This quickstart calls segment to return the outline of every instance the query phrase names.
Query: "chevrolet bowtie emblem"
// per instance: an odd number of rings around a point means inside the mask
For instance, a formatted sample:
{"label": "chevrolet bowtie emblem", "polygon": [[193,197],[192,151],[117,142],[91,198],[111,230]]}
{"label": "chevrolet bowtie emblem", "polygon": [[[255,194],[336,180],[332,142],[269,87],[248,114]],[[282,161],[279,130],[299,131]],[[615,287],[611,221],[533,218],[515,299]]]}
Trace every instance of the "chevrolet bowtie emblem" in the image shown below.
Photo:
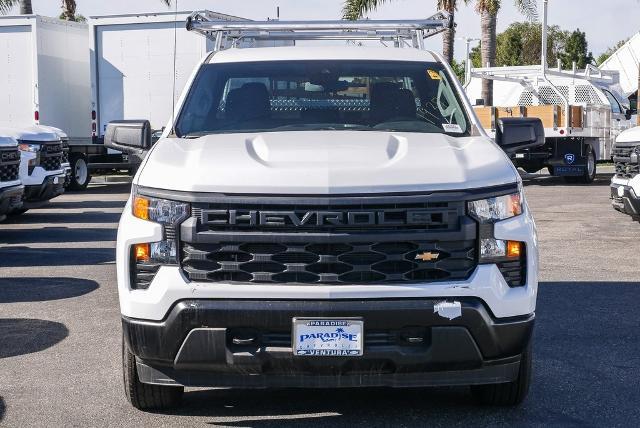
{"label": "chevrolet bowtie emblem", "polygon": [[438,259],[440,255],[439,253],[425,252],[416,255],[415,258],[416,260],[427,261],[433,261]]}

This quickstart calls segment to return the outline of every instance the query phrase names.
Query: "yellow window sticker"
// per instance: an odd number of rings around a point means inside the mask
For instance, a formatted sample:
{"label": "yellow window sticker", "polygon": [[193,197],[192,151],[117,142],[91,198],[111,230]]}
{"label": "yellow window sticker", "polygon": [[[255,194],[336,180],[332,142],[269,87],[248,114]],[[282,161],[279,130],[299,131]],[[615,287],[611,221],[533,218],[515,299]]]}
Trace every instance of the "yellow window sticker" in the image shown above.
{"label": "yellow window sticker", "polygon": [[428,68],[427,72],[429,76],[432,80],[441,80],[440,74],[436,71],[429,69]]}

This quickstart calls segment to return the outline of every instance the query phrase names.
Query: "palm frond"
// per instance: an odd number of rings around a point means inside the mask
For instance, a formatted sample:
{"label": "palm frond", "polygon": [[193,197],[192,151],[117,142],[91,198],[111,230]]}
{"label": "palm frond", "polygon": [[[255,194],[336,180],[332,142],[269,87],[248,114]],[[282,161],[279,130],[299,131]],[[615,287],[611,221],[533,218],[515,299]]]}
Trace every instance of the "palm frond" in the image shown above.
{"label": "palm frond", "polygon": [[538,16],[537,1],[535,0],[516,0],[515,3],[520,12],[531,21],[538,21]]}
{"label": "palm frond", "polygon": [[13,7],[19,3],[19,0],[0,0],[0,14],[5,14],[11,11]]}
{"label": "palm frond", "polygon": [[343,6],[343,10],[342,11],[344,19],[355,20],[363,17],[367,13],[371,11],[376,9],[379,5],[383,4],[387,0],[346,0]]}

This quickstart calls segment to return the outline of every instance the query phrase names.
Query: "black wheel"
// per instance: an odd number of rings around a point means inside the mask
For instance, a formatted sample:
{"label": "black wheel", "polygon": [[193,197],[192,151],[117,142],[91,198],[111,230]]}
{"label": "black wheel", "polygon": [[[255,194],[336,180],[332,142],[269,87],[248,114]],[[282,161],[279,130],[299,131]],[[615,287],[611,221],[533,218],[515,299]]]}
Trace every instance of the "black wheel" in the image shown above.
{"label": "black wheel", "polygon": [[570,177],[565,177],[565,181],[569,183],[575,183],[588,184],[592,183],[595,179],[597,170],[596,156],[594,150],[591,146],[587,146],[587,159],[585,171],[582,176]]}
{"label": "black wheel", "polygon": [[122,358],[124,387],[126,397],[132,406],[140,410],[159,410],[172,408],[178,406],[181,402],[184,391],[183,387],[153,385],[140,382],[138,378],[136,363],[134,355],[130,353],[123,339],[122,344]]}
{"label": "black wheel", "polygon": [[530,343],[522,354],[518,377],[514,382],[500,384],[480,385],[471,387],[472,395],[482,404],[497,406],[514,406],[523,402],[528,393],[531,379],[532,369],[532,345]]}
{"label": "black wheel", "polygon": [[81,154],[72,154],[70,158],[71,176],[70,178],[69,189],[78,191],[85,190],[91,180],[91,176],[90,172],[88,168],[88,164],[87,160],[85,156]]}

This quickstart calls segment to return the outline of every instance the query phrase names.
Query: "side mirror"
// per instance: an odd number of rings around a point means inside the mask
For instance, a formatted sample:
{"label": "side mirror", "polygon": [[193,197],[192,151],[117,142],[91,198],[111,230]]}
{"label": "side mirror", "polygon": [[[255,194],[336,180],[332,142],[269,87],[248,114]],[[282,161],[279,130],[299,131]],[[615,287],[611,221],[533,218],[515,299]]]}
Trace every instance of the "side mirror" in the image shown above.
{"label": "side mirror", "polygon": [[495,141],[507,154],[511,154],[522,149],[541,146],[545,144],[545,139],[544,128],[542,122],[539,118],[503,118],[498,120],[495,137]]}
{"label": "side mirror", "polygon": [[151,128],[149,120],[124,120],[120,121],[113,121],[108,124],[105,132],[104,141],[104,145],[109,148],[130,154],[142,154],[151,148]]}
{"label": "side mirror", "polygon": [[626,120],[630,120],[632,116],[635,112],[631,109],[627,109],[626,111],[625,109],[625,116]]}

